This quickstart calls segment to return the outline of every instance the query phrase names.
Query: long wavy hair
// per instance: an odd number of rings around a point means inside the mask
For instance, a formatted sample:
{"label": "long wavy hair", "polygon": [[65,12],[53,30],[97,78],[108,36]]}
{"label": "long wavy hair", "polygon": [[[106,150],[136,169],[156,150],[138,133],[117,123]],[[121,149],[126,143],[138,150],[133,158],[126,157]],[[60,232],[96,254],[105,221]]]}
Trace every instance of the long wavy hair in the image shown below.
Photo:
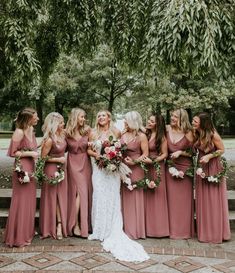
{"label": "long wavy hair", "polygon": [[85,122],[83,126],[79,126],[78,123],[78,119],[80,114],[84,114],[85,116],[85,111],[83,109],[77,108],[73,108],[69,116],[66,126],[66,132],[67,136],[71,137],[75,137],[73,136],[75,135],[77,128],[81,136],[83,136],[88,132],[85,129]]}
{"label": "long wavy hair", "polygon": [[200,130],[195,130],[194,134],[195,140],[195,144],[198,145],[202,145],[202,147],[206,150],[210,148],[210,147],[214,145],[212,139],[214,134],[216,130],[214,126],[213,122],[209,113],[205,112],[200,112],[195,115],[195,117],[198,117],[200,121]]}
{"label": "long wavy hair", "polygon": [[33,116],[36,112],[36,110],[32,108],[28,107],[26,108],[25,108],[18,112],[15,120],[16,124],[16,127],[20,129],[25,130],[29,125],[29,123]]}
{"label": "long wavy hair", "polygon": [[[63,120],[63,116],[57,112],[50,112],[46,117],[44,121],[44,123],[42,127],[42,130],[44,134],[43,137],[43,141],[49,138],[55,138],[56,133],[60,122]],[[64,136],[64,132],[61,132],[62,136]]]}
{"label": "long wavy hair", "polygon": [[171,112],[174,113],[178,116],[179,120],[178,122],[178,126],[181,130],[182,132],[183,130],[184,134],[188,133],[191,129],[192,131],[192,127],[190,123],[188,114],[186,110],[181,108],[179,109],[177,109]]}
{"label": "long wavy hair", "polygon": [[[161,152],[161,148],[163,140],[166,138],[166,126],[164,117],[160,114],[154,113],[150,116],[154,116],[155,117],[156,127],[156,136],[155,141],[156,149],[159,155]],[[151,135],[151,131],[152,130],[148,129],[146,131],[147,138],[150,139]]]}

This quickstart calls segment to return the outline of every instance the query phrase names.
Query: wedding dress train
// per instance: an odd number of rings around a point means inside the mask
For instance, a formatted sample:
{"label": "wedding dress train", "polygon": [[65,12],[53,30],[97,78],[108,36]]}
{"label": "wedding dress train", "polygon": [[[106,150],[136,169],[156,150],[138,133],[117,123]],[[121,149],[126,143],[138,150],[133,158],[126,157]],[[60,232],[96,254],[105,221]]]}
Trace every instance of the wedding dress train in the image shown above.
{"label": "wedding dress train", "polygon": [[92,178],[93,189],[92,208],[92,225],[93,233],[87,238],[90,240],[100,240],[105,251],[110,251],[115,258],[122,261],[135,262],[141,262],[150,259],[148,255],[140,244],[130,239],[123,231],[123,223],[121,210],[120,189],[120,175],[116,173],[107,173],[98,168],[93,159],[92,160],[93,171]]}

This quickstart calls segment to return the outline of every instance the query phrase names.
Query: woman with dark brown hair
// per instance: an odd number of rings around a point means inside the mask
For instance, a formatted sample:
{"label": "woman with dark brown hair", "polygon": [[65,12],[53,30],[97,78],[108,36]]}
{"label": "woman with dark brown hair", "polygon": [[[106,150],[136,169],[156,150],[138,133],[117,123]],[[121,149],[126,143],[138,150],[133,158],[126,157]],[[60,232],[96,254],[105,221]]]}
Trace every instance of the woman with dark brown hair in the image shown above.
{"label": "woman with dark brown hair", "polygon": [[30,245],[35,233],[35,229],[34,222],[35,224],[36,201],[36,183],[34,178],[32,175],[35,169],[35,160],[38,156],[37,149],[37,145],[33,127],[37,124],[38,120],[37,112],[31,108],[26,108],[18,113],[16,120],[16,129],[13,134],[8,152],[8,156],[15,157],[14,170],[12,177],[12,187],[13,189],[10,208],[6,228],[4,239],[5,244],[11,247],[15,246],[20,247]]}
{"label": "woman with dark brown hair", "polygon": [[[143,159],[143,162],[147,163],[149,174],[149,181],[150,179],[149,188],[145,192],[145,215],[146,235],[149,237],[164,237],[169,236],[169,223],[168,210],[166,188],[166,180],[165,165],[164,161],[167,157],[168,153],[167,146],[166,133],[165,122],[163,116],[159,114],[154,114],[149,117],[147,123],[146,130],[146,134],[148,139],[149,147],[149,158]],[[159,167],[158,171],[155,169],[154,165],[159,164]],[[156,182],[161,184],[156,187]]]}
{"label": "woman with dark brown hair", "polygon": [[224,168],[221,163],[221,156],[224,152],[224,146],[221,138],[216,130],[208,113],[203,112],[195,115],[192,122],[195,133],[195,147],[199,153],[198,158],[199,166],[196,172],[196,210],[197,230],[198,240],[202,242],[221,243],[225,240],[229,240],[231,236],[229,224],[228,203],[227,198],[226,179],[223,174]]}

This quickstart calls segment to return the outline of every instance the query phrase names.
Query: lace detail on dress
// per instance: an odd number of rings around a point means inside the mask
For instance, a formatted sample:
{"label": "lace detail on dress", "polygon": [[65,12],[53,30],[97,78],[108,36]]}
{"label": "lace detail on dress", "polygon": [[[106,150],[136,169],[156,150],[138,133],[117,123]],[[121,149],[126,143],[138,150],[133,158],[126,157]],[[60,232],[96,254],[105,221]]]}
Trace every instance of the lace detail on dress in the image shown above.
{"label": "lace detail on dress", "polygon": [[[121,211],[120,190],[120,175],[116,173],[112,174],[108,174],[98,168],[93,159],[92,160],[93,173],[92,176],[93,191],[92,208],[92,223],[93,233],[87,238],[90,240],[101,240],[104,250],[111,252],[115,258],[123,261],[136,262],[141,262],[150,259],[148,255],[140,244],[130,239],[123,231],[123,223]],[[99,147],[100,140],[95,143],[97,151]]]}

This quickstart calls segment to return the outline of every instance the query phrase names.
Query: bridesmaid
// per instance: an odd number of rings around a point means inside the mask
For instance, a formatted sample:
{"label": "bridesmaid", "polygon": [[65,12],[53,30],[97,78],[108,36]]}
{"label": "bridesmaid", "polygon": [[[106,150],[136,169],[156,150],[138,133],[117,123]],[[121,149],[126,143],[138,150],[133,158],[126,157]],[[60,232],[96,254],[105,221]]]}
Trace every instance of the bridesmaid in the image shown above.
{"label": "bridesmaid", "polygon": [[[57,184],[51,184],[47,182],[49,181],[44,181],[42,187],[40,205],[40,218],[39,223],[41,235],[41,238],[52,237],[59,240],[67,236],[67,179],[65,178]],[[64,119],[59,113],[53,112],[48,114],[45,120],[43,125],[42,130],[44,134],[43,139],[41,154],[42,158],[49,157],[45,165],[44,172],[48,179],[55,179],[56,172],[58,172],[58,166],[62,165],[65,170],[65,156],[66,144],[64,130]]]}
{"label": "bridesmaid", "polygon": [[191,154],[186,150],[193,147],[193,136],[190,123],[189,122],[187,111],[183,109],[179,109],[172,112],[171,117],[170,125],[167,126],[168,159],[174,161],[174,166],[180,173],[179,177],[175,173],[169,172],[171,166],[169,164],[166,171],[166,179],[169,217],[170,233],[170,238],[175,239],[187,239],[194,236],[194,217],[193,194],[193,179],[185,174],[186,170],[191,167]]}
{"label": "bridesmaid", "polygon": [[91,200],[92,196],[91,169],[91,165],[90,158],[87,153],[88,145],[88,135],[90,131],[89,127],[85,125],[85,111],[78,108],[71,109],[72,110],[67,123],[66,130],[66,135],[68,155],[67,162],[68,190],[68,234],[77,236],[88,237],[88,232],[91,228]]}
{"label": "bridesmaid", "polygon": [[145,191],[145,211],[146,231],[146,235],[150,237],[164,237],[169,236],[169,225],[168,210],[166,188],[166,181],[165,165],[164,161],[168,155],[166,135],[166,130],[165,123],[164,119],[162,115],[155,114],[149,117],[146,128],[146,134],[148,139],[149,149],[149,158],[142,160],[148,164],[149,176],[149,180],[154,181],[159,175],[156,171],[153,165],[153,160],[160,164],[160,183],[158,187],[154,189]]}
{"label": "bridesmaid", "polygon": [[[36,111],[31,108],[26,108],[18,113],[16,120],[16,129],[13,134],[8,152],[8,156],[19,158],[20,160],[21,169],[24,173],[24,177],[20,177],[18,172],[14,171],[12,178],[12,187],[13,189],[9,214],[7,221],[4,239],[5,244],[11,247],[15,246],[20,247],[30,245],[35,233],[35,223],[36,201],[36,184],[35,179],[31,176],[35,168],[35,160],[38,156],[36,139],[34,134],[33,127],[38,123],[38,117]],[[15,162],[14,168],[17,167]]]}
{"label": "bridesmaid", "polygon": [[220,156],[224,153],[224,146],[221,138],[214,127],[209,114],[207,113],[198,113],[193,119],[192,123],[195,130],[195,146],[199,151],[199,161],[206,176],[204,179],[200,175],[196,175],[196,212],[197,230],[198,240],[202,242],[221,243],[225,240],[229,240],[231,236],[229,221],[228,207],[226,183],[226,179],[223,175],[219,184],[210,182],[209,183],[206,177],[216,175],[221,172],[222,168],[220,160]]}
{"label": "bridesmaid", "polygon": [[[142,123],[142,119],[139,113],[135,111],[131,111],[133,112],[128,112],[125,116],[125,129],[123,133],[121,138],[121,142],[126,144],[127,146],[125,162],[130,168],[132,171],[130,178],[133,185],[139,180],[144,178],[144,172],[142,168],[135,161],[141,161],[143,158],[148,156],[148,141],[144,132],[143,134],[144,129]],[[144,203],[144,194],[143,189],[135,189],[131,191],[122,185],[122,204],[124,227],[124,231],[131,239],[146,238],[145,224]]]}

